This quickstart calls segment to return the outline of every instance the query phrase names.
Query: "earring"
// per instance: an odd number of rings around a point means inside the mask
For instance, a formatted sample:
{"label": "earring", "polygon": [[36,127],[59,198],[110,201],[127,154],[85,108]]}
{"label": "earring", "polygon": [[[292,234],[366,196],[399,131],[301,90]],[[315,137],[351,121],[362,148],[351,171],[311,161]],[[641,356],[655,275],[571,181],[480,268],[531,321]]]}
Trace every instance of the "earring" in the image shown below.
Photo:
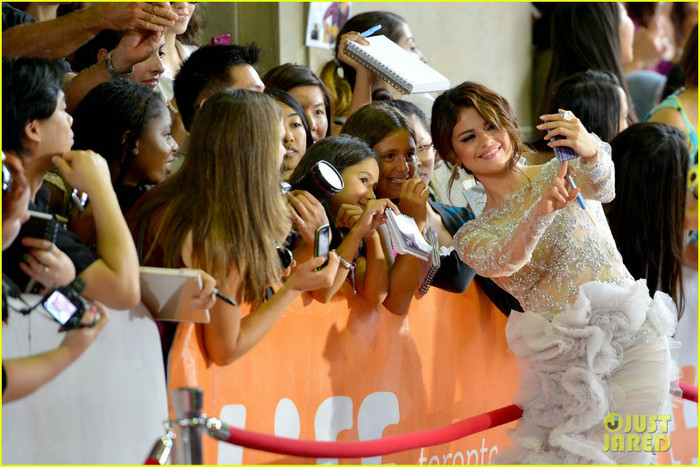
{"label": "earring", "polygon": [[138,148],[134,147],[132,150],[132,154],[135,156],[136,156],[140,153],[139,152]]}

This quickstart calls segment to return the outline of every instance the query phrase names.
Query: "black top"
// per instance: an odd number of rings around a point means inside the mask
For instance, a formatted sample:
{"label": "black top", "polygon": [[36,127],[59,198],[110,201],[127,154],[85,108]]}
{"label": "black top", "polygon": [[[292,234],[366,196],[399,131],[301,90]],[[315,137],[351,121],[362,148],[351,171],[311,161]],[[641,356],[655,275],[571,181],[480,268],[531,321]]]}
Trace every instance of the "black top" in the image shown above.
{"label": "black top", "polygon": [[135,186],[119,185],[114,187],[121,210],[125,214],[136,202],[136,201],[148,191],[149,187],[150,186],[140,185]]}
{"label": "black top", "polygon": [[[474,270],[460,259],[456,251],[452,250],[449,255],[441,256],[440,261],[440,266],[432,282],[432,286],[454,293],[460,293],[464,292],[476,274]],[[440,216],[443,224],[452,237],[462,225],[467,222],[474,219],[473,214],[465,208],[453,206],[429,200],[429,204]]]}

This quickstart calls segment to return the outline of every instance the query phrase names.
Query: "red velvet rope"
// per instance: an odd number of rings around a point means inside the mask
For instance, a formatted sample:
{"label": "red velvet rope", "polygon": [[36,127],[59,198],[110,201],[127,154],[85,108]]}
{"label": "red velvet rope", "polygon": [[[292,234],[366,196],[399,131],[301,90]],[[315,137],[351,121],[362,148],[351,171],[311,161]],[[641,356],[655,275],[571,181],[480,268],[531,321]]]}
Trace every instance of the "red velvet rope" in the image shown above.
{"label": "red velvet rope", "polygon": [[679,381],[679,386],[682,391],[682,395],[683,399],[689,400],[698,403],[698,388],[689,384]]}
{"label": "red velvet rope", "polygon": [[300,457],[323,458],[356,458],[378,456],[417,448],[442,444],[516,420],[521,417],[522,411],[517,405],[511,405],[463,420],[454,424],[435,429],[402,434],[380,439],[361,441],[343,441],[339,442],[323,441],[310,441],[281,438],[266,434],[253,432],[232,427],[228,427],[230,431],[230,435],[226,442],[244,447]]}
{"label": "red velvet rope", "polygon": [[[379,439],[363,441],[310,441],[276,437],[268,434],[253,432],[233,427],[227,427],[230,433],[229,438],[223,441],[243,447],[299,457],[322,458],[356,458],[378,456],[413,449],[443,444],[498,426],[517,420],[521,417],[522,411],[517,405],[510,405],[440,428],[409,433]],[[697,403],[698,388],[679,380],[683,398]],[[158,460],[149,457],[144,465],[158,465]]]}
{"label": "red velvet rope", "polygon": [[[516,404],[466,419],[451,425],[435,429],[409,433],[374,440],[334,442],[328,441],[310,441],[291,439],[229,427],[230,435],[225,441],[239,446],[298,457],[325,458],[354,458],[378,456],[413,449],[443,444],[498,426],[514,421],[521,417],[522,411]],[[697,387],[679,381],[683,398],[697,403]]]}

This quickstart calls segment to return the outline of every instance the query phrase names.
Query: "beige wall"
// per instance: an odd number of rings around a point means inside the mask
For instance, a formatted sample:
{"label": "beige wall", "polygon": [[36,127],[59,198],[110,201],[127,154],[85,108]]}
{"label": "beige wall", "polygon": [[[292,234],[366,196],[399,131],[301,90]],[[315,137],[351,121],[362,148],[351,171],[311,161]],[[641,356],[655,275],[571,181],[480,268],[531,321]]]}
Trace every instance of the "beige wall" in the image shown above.
{"label": "beige wall", "polygon": [[[531,109],[531,74],[532,64],[530,3],[502,3],[354,2],[352,14],[375,10],[388,10],[403,16],[411,28],[418,46],[429,59],[431,65],[450,79],[452,86],[467,80],[477,81],[504,95],[512,104],[518,115],[524,132],[529,133]],[[263,47],[264,54],[259,69],[261,75],[277,64],[291,62],[306,64],[316,72],[332,56],[332,52],[319,49],[307,49],[304,45],[305,30],[308,4],[297,2],[269,3],[222,3],[207,3],[207,24],[203,37],[207,39],[213,35],[230,32],[235,43],[246,43],[254,40]]]}

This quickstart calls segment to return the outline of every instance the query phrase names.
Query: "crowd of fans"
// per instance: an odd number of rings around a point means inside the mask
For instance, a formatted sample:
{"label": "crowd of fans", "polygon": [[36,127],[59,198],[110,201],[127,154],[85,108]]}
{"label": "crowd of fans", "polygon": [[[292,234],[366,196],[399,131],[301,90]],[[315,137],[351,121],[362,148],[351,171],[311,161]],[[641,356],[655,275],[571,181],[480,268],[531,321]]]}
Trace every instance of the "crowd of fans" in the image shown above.
{"label": "crowd of fans", "polygon": [[[216,365],[229,365],[256,345],[302,292],[324,303],[339,294],[354,294],[397,315],[405,315],[427,279],[430,263],[393,250],[386,227],[386,209],[412,217],[421,232],[435,231],[442,264],[429,285],[460,294],[474,280],[504,315],[522,314],[533,302],[520,281],[501,281],[529,263],[534,246],[516,249],[503,268],[483,267],[478,245],[465,241],[455,249],[453,239],[508,194],[504,174],[521,173],[535,180],[540,167],[554,158],[553,147],[571,146],[587,161],[602,157],[598,148],[610,142],[615,171],[614,201],[583,181],[577,190],[565,184],[566,171],[559,170],[532,211],[546,217],[575,202],[576,195],[603,202],[604,217],[629,274],[645,281],[650,295],[658,291],[671,295],[680,314],[688,290],[682,290],[682,266],[697,269],[697,27],[662,7],[646,13],[621,3],[536,4],[538,16],[551,22],[551,64],[537,104],[543,117],[534,140],[527,144],[506,101],[486,87],[466,82],[439,96],[404,96],[342,51],[346,41],[368,42],[358,33],[379,23],[382,33],[425,62],[405,21],[395,13],[376,11],[352,16],[337,36],[336,58],[317,73],[303,65],[284,63],[262,73],[257,67],[260,50],[256,45],[199,45],[202,5],[187,3],[100,3],[65,14],[32,4],[3,4],[3,321],[12,327],[11,298],[28,292],[46,295],[79,279],[86,284],[81,294],[93,304],[57,350],[23,359],[3,361],[3,403],[28,395],[79,357],[109,321],[107,309],[126,310],[140,303],[139,265],[199,269],[204,285],[191,306],[211,309],[211,322],[202,326],[205,356]],[[343,177],[344,188],[325,201],[304,190],[283,191],[280,182],[296,183],[321,160],[332,164]],[[684,78],[641,113],[626,77],[649,71],[670,84],[674,67]],[[30,210],[51,214],[61,225],[51,240],[19,235]],[[502,145],[509,161],[498,174],[484,168],[492,158],[470,147],[487,136]],[[472,180],[472,203],[444,198],[450,187],[439,181],[436,171],[448,171],[451,184]],[[325,259],[314,255],[315,232],[329,223],[331,252]],[[178,323],[158,322],[165,359]],[[281,248],[293,252],[291,264],[280,263]],[[576,126],[559,116],[565,110],[573,112]],[[235,305],[216,298],[215,289],[232,298]],[[255,312],[242,316],[241,303],[251,304]],[[528,284],[530,294],[545,283]]]}

